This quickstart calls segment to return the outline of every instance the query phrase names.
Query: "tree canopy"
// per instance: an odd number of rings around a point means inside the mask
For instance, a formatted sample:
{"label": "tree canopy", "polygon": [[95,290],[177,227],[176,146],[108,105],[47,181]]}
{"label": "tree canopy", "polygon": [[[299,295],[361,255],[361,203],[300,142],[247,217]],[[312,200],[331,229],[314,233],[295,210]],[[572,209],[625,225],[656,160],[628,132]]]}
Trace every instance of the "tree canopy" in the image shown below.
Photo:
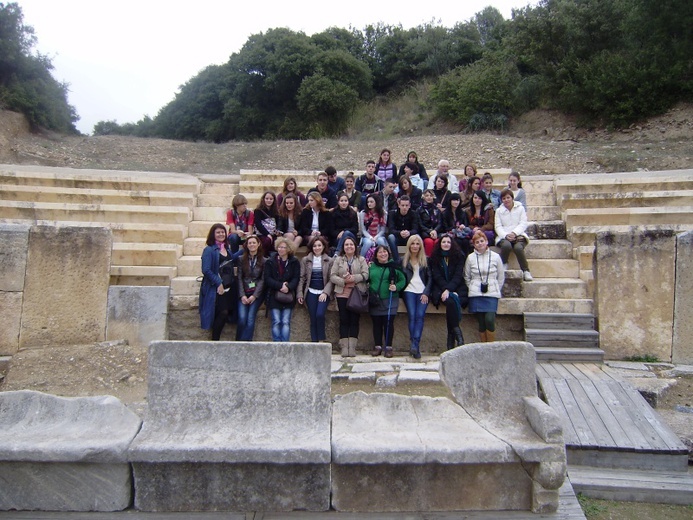
{"label": "tree canopy", "polygon": [[33,128],[44,128],[65,133],[77,133],[74,123],[79,119],[75,109],[67,101],[68,85],[55,80],[51,73],[53,66],[51,60],[46,56],[32,52],[37,40],[32,27],[24,24],[22,9],[17,3],[0,3],[0,107],[24,113]]}

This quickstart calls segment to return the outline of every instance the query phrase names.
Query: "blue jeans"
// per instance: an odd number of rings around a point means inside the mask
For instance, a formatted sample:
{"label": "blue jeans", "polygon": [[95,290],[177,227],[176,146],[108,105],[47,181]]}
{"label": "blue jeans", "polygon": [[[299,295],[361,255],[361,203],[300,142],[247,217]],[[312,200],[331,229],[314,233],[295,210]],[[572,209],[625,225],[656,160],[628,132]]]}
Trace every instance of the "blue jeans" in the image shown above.
{"label": "blue jeans", "polygon": [[365,256],[367,252],[371,247],[377,243],[377,245],[382,245],[386,246],[388,245],[387,241],[385,237],[381,237],[377,238],[375,243],[368,237],[363,237],[361,241],[361,256]]}
{"label": "blue jeans", "polygon": [[348,238],[353,238],[355,244],[356,242],[356,238],[352,232],[348,231],[344,231],[342,235],[339,239],[337,243],[335,255],[339,254],[342,250],[343,245],[344,241]]}
{"label": "blue jeans", "polygon": [[249,305],[245,305],[239,302],[238,307],[238,318],[236,338],[237,341],[252,341],[254,334],[255,324],[257,313],[262,303],[262,300],[258,299]]}
{"label": "blue jeans", "polygon": [[395,264],[399,264],[399,258],[398,245],[406,245],[408,239],[404,239],[398,235],[392,234],[388,234],[387,241],[392,253],[392,257]]}
{"label": "blue jeans", "polygon": [[280,342],[288,342],[290,338],[290,324],[293,308],[279,309],[275,308],[270,310],[271,316],[271,332],[273,341]]}
{"label": "blue jeans", "polygon": [[308,292],[305,300],[310,319],[310,327],[311,341],[316,342],[326,340],[325,324],[326,322],[325,318],[329,300],[328,298],[325,302],[319,302],[319,295]]}
{"label": "blue jeans", "polygon": [[424,318],[428,304],[421,303],[421,294],[406,291],[402,293],[408,316],[408,325],[411,343],[411,347],[417,349],[418,351],[424,323]]}

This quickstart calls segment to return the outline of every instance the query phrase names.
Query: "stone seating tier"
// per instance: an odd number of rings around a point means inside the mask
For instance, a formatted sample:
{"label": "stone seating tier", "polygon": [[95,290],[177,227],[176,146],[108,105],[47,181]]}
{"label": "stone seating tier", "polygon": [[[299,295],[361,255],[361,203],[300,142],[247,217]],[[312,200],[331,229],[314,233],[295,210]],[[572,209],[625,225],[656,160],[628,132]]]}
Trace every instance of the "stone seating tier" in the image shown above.
{"label": "stone seating tier", "polygon": [[0,461],[0,510],[14,509],[68,511],[117,511],[127,508],[132,502],[132,487],[131,472],[126,450],[141,427],[141,420],[113,396],[69,398],[59,397],[32,391],[17,391],[0,393]]}

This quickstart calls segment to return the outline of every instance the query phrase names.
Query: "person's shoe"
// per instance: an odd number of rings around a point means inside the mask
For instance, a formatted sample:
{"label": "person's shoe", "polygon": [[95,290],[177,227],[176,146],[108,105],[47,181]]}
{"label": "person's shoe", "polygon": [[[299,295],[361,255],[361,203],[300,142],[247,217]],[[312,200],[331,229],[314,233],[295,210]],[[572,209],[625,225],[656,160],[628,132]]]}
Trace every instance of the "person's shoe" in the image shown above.
{"label": "person's shoe", "polygon": [[384,357],[387,358],[392,358],[393,356],[393,347],[387,347],[387,345],[384,349]]}
{"label": "person's shoe", "polygon": [[489,342],[494,342],[495,340],[495,331],[488,331],[487,329],[486,334],[486,341]]}
{"label": "person's shoe", "polygon": [[459,326],[455,328],[454,332],[454,336],[455,342],[457,347],[465,345],[464,344],[464,340],[462,332],[460,327]]}
{"label": "person's shoe", "polygon": [[347,338],[340,338],[339,341],[339,345],[342,357],[347,357],[349,356],[348,347],[348,342]]}
{"label": "person's shoe", "polygon": [[355,357],[357,348],[358,340],[357,338],[348,338],[348,357]]}
{"label": "person's shoe", "polygon": [[382,347],[380,346],[375,346],[371,352],[371,355],[374,357],[380,356],[382,352]]}
{"label": "person's shoe", "polygon": [[524,281],[529,282],[533,281],[533,278],[530,272],[531,271],[524,271],[523,275],[523,279]]}
{"label": "person's shoe", "polygon": [[415,359],[419,359],[421,358],[421,354],[418,347],[414,345],[413,344],[410,348],[409,354]]}
{"label": "person's shoe", "polygon": [[456,347],[455,346],[455,338],[453,333],[449,332],[448,331],[447,340],[447,345],[446,343],[447,350],[451,350]]}
{"label": "person's shoe", "polygon": [[480,342],[487,342],[487,331],[482,331],[484,332],[480,332]]}

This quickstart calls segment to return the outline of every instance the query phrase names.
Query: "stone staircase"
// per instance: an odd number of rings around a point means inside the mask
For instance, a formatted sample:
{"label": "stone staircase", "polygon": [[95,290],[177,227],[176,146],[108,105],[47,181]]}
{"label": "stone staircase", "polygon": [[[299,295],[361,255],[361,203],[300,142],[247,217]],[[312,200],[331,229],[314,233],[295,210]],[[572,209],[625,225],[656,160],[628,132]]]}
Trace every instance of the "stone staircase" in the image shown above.
{"label": "stone staircase", "polygon": [[595,329],[595,317],[591,314],[545,313],[524,312],[524,327],[525,341],[533,344],[539,361],[568,361],[599,362],[603,361],[604,353],[599,347],[599,333]]}

